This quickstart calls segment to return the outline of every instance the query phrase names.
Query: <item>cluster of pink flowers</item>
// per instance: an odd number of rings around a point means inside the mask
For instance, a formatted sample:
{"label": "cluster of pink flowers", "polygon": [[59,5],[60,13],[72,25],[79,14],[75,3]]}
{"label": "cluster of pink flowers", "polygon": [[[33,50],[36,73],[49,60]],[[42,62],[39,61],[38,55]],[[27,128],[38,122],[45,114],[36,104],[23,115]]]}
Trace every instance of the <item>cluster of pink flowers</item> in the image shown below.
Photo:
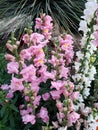
{"label": "cluster of pink flowers", "polygon": [[[74,55],[73,46],[73,40],[71,35],[61,35],[58,40],[59,44],[58,47],[55,43],[55,46],[51,52],[50,58],[47,58],[45,49],[46,50],[48,45],[51,38],[52,31],[53,27],[52,18],[49,16],[44,14],[40,18],[36,18],[36,23],[35,28],[40,30],[41,33],[34,32],[30,34],[24,34],[22,38],[24,42],[25,46],[25,48],[21,50],[18,50],[19,46],[20,46],[20,42],[18,41],[13,45],[10,40],[7,44],[7,48],[15,55],[7,54],[6,53],[5,58],[10,61],[7,65],[7,67],[8,73],[12,74],[11,84],[7,85],[3,85],[1,86],[2,90],[7,90],[8,92],[6,96],[6,98],[12,98],[14,94],[16,91],[20,91],[26,103],[19,106],[21,116],[24,123],[25,124],[30,123],[33,125],[35,124],[37,119],[40,118],[44,123],[48,123],[50,118],[49,119],[49,115],[48,108],[43,105],[44,106],[41,106],[41,102],[45,102],[50,100],[54,100],[56,104],[57,111],[57,122],[62,125],[63,120],[67,121],[67,126],[71,126],[80,118],[80,114],[76,113],[74,107],[74,101],[78,99],[79,95],[79,92],[75,91],[74,90],[74,85],[70,80],[70,69],[69,64],[70,64],[72,60]],[[46,87],[44,93],[40,94],[41,88],[42,90],[41,83],[45,83],[46,85],[47,79],[48,80],[52,81],[48,89]],[[51,67],[50,71],[48,71],[49,69],[49,65],[50,63]],[[61,101],[61,97],[63,97],[63,101]],[[53,124],[55,124],[56,120],[55,120]],[[35,110],[38,109],[38,111]]]}

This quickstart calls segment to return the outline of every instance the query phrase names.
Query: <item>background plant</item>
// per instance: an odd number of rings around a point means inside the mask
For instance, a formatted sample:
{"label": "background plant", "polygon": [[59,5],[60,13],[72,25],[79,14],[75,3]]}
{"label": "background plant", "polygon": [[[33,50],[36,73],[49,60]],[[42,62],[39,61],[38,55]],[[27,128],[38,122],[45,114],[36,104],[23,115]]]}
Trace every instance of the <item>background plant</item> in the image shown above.
{"label": "background plant", "polygon": [[28,22],[32,24],[30,25],[34,25],[35,24],[31,22],[33,21],[35,17],[37,17],[43,12],[47,14],[51,15],[54,21],[58,26],[58,30],[60,27],[60,31],[64,30],[63,29],[68,31],[73,30],[77,30],[78,24],[80,20],[80,15],[81,17],[84,7],[84,2],[85,4],[86,0],[77,1],[77,0],[41,0],[32,0],[34,1],[26,0],[0,0],[0,35],[5,33],[9,34],[10,32],[14,30],[16,33],[18,30],[18,35],[19,35],[23,32],[23,28],[27,25]]}

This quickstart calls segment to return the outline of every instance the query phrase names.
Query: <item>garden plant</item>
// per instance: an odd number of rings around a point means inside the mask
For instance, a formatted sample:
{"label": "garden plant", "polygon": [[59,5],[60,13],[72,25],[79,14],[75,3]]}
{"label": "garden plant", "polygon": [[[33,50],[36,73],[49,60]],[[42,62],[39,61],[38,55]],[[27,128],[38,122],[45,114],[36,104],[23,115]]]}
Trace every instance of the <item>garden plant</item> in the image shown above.
{"label": "garden plant", "polygon": [[[28,27],[24,29],[24,32],[19,41],[15,37],[13,32],[11,35],[11,39],[7,41],[6,46],[7,50],[5,56],[1,55],[0,72],[1,70],[0,85],[0,130],[98,130],[98,66],[98,54],[97,50],[98,46],[98,4],[96,0],[88,0],[85,4],[84,14],[81,18],[78,30],[82,32],[80,41],[78,45],[77,50],[72,35],[67,33],[58,35],[57,37],[54,37],[53,34],[54,25],[52,17],[43,13],[40,14],[40,17],[37,17],[34,22],[35,22],[34,31],[29,23]],[[2,71],[2,66],[4,68]]]}

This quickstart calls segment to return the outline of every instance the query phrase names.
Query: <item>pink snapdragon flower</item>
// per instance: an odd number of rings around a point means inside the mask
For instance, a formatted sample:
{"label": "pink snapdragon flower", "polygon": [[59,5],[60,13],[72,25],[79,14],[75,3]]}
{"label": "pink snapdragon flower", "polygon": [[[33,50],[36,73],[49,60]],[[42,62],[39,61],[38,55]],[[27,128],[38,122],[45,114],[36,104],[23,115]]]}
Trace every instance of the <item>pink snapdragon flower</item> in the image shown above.
{"label": "pink snapdragon flower", "polygon": [[43,56],[43,53],[42,55],[38,55],[34,60],[34,66],[38,67],[43,65],[45,61],[45,56]]}
{"label": "pink snapdragon flower", "polygon": [[23,49],[22,51],[21,49],[20,56],[21,60],[25,60],[23,59],[30,60],[32,58],[30,53],[29,50],[30,49]]}
{"label": "pink snapdragon flower", "polygon": [[2,84],[0,88],[3,90],[8,90],[9,89],[9,85],[5,84],[3,84],[3,86]]}
{"label": "pink snapdragon flower", "polygon": [[11,51],[11,53],[14,49],[14,47],[9,43],[6,44],[7,49]]}
{"label": "pink snapdragon flower", "polygon": [[43,22],[41,18],[36,18],[36,23],[35,28],[37,29],[41,29],[42,25]]}
{"label": "pink snapdragon flower", "polygon": [[64,113],[60,112],[58,113],[57,114],[57,118],[60,124],[61,123],[62,123],[63,118],[65,117]]}
{"label": "pink snapdragon flower", "polygon": [[11,62],[7,64],[7,67],[8,73],[12,74],[16,73],[17,75],[19,71],[18,68],[19,70],[19,66],[18,62]]}
{"label": "pink snapdragon flower", "polygon": [[42,97],[44,101],[46,101],[50,98],[50,94],[49,93],[46,93],[42,94]]}
{"label": "pink snapdragon flower", "polygon": [[41,30],[43,35],[44,35],[46,39],[50,39],[51,37],[53,26],[52,19],[49,15],[45,15],[45,14],[40,17],[42,18],[36,18],[36,23],[35,28],[40,29]]}
{"label": "pink snapdragon flower", "polygon": [[23,80],[13,77],[12,76],[11,85],[10,83],[10,88],[13,92],[18,91],[22,91],[24,88],[22,81]]}
{"label": "pink snapdragon flower", "polygon": [[30,65],[21,70],[20,74],[23,76],[23,80],[25,80],[26,82],[30,81],[31,83],[33,79],[34,80],[36,77],[36,70],[34,66],[32,65]]}
{"label": "pink snapdragon flower", "polygon": [[10,98],[9,99],[13,98],[14,95],[12,90],[9,90],[9,91],[6,96],[6,98]]}
{"label": "pink snapdragon flower", "polygon": [[37,79],[33,79],[31,83],[31,92],[32,90],[35,96],[38,94],[40,88],[39,85],[41,81],[40,82],[39,78],[35,78]]}
{"label": "pink snapdragon flower", "polygon": [[68,126],[72,126],[72,123],[75,123],[80,117],[81,116],[77,113],[73,111],[73,112],[67,114],[68,124]]}
{"label": "pink snapdragon flower", "polygon": [[55,88],[56,90],[60,90],[64,85],[64,83],[62,81],[58,80],[59,81],[54,82],[56,81],[52,81],[51,84],[51,88]]}
{"label": "pink snapdragon flower", "polygon": [[33,102],[34,107],[35,106],[38,106],[40,104],[41,96],[39,95],[40,96],[36,96]]}
{"label": "pink snapdragon flower", "polygon": [[63,66],[61,66],[62,67],[59,67],[60,76],[59,76],[61,79],[63,76],[66,80],[68,78],[69,70],[69,69]]}
{"label": "pink snapdragon flower", "polygon": [[51,91],[50,93],[53,99],[56,100],[60,99],[61,95],[61,91],[59,91],[53,90],[55,91]]}
{"label": "pink snapdragon flower", "polygon": [[23,119],[24,124],[31,123],[33,126],[35,124],[36,120],[35,121],[35,116],[32,114],[26,114],[22,116],[22,121]]}
{"label": "pink snapdragon flower", "polygon": [[72,100],[80,98],[79,97],[79,92],[73,92],[70,96],[71,101]]}
{"label": "pink snapdragon flower", "polygon": [[48,15],[47,14],[44,18],[44,26],[50,28],[48,29],[53,29],[53,25],[52,21],[53,21],[52,17]]}
{"label": "pink snapdragon flower", "polygon": [[43,65],[38,72],[39,76],[40,74],[40,79],[42,82],[46,82],[48,78],[49,79],[53,79],[54,81],[56,74],[55,70],[54,72],[53,70],[51,73],[47,71],[47,66],[45,65]]}
{"label": "pink snapdragon flower", "polygon": [[5,57],[6,60],[11,61],[15,61],[15,57],[10,54],[6,54]]}
{"label": "pink snapdragon flower", "polygon": [[38,112],[38,117],[42,119],[42,121],[46,123],[47,122],[49,122],[49,118],[47,109],[45,107],[41,107],[40,112],[39,114]]}
{"label": "pink snapdragon flower", "polygon": [[36,45],[43,41],[44,39],[44,35],[37,33],[32,33],[30,36],[30,41],[33,42],[34,45]]}

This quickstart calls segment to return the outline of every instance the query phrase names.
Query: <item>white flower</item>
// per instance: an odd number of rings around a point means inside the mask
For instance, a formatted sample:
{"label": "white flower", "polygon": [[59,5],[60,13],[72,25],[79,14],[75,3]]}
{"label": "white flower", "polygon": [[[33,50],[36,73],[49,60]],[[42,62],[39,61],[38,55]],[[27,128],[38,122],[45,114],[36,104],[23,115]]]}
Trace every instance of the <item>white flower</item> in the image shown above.
{"label": "white flower", "polygon": [[74,81],[77,81],[81,80],[82,74],[77,74],[79,73],[76,74],[73,76],[72,77]]}
{"label": "white flower", "polygon": [[85,46],[87,38],[86,39],[86,35],[84,35],[84,38],[83,36],[80,43],[82,49],[84,46]]}
{"label": "white flower", "polygon": [[77,50],[76,55],[79,59],[83,59],[84,58],[84,54],[80,51],[78,51]]}
{"label": "white flower", "polygon": [[90,1],[85,4],[86,9],[84,11],[84,16],[82,16],[83,19],[87,21],[87,23],[90,23],[93,17],[94,17],[94,13],[97,9],[97,2],[95,1]]}
{"label": "white flower", "polygon": [[83,95],[86,97],[89,96],[90,92],[90,88],[86,88],[86,86],[83,91]]}
{"label": "white flower", "polygon": [[90,59],[90,53],[87,52],[85,56],[87,59]]}
{"label": "white flower", "polygon": [[67,126],[65,127],[61,127],[57,130],[67,130]]}
{"label": "white flower", "polygon": [[75,68],[76,72],[78,72],[80,68],[81,64],[82,63],[76,62],[75,63]]}
{"label": "white flower", "polygon": [[78,100],[79,102],[83,102],[83,97],[80,93],[79,96]]}
{"label": "white flower", "polygon": [[77,30],[82,31],[85,33],[87,33],[88,30],[87,26],[87,22],[83,20],[81,20],[79,25],[79,29]]}

